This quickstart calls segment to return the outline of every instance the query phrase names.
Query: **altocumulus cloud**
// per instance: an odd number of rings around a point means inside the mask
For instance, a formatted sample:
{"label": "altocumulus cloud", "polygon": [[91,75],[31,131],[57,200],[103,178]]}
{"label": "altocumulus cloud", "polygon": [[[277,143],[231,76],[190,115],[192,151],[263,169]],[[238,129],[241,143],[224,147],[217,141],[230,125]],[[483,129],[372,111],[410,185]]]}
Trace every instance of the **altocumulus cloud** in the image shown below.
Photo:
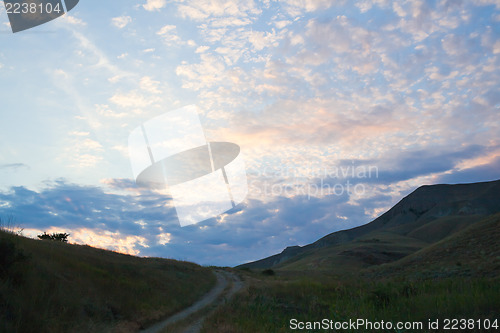
{"label": "altocumulus cloud", "polygon": [[[274,254],[286,246],[306,244],[331,232],[368,222],[418,186],[425,184],[483,181],[500,178],[499,104],[500,50],[498,23],[500,5],[493,0],[463,1],[332,1],[328,0],[264,1],[142,0],[134,6],[125,1],[102,7],[110,20],[93,20],[95,13],[83,6],[77,14],[86,25],[64,24],[72,33],[73,43],[62,43],[56,38],[42,48],[46,62],[26,63],[21,55],[29,54],[29,35],[19,44],[7,40],[0,61],[12,60],[1,69],[7,83],[16,72],[8,68],[23,68],[34,75],[19,84],[46,87],[46,75],[35,76],[41,64],[53,73],[54,85],[45,88],[51,91],[57,88],[68,103],[44,106],[37,102],[46,98],[46,90],[28,100],[12,85],[4,84],[4,102],[12,102],[19,111],[10,116],[18,123],[2,122],[0,149],[5,158],[0,166],[6,188],[0,195],[0,214],[12,214],[23,228],[32,232],[61,229],[72,233],[73,240],[141,255],[173,257],[208,264],[232,265]],[[130,177],[126,141],[130,130],[150,118],[194,101],[200,106],[208,138],[239,143],[250,167],[249,181],[253,190],[265,185],[287,186],[290,176],[258,177],[266,166],[300,168],[312,162],[313,174],[303,181],[315,185],[364,185],[365,195],[290,192],[265,195],[263,191],[252,191],[245,204],[224,215],[191,227],[180,228],[170,198],[136,188],[132,180],[108,178]],[[377,166],[378,176],[322,179],[317,170],[354,166]],[[64,177],[72,181],[57,181],[37,190],[31,189],[48,177],[44,170],[53,170],[52,177]],[[27,127],[26,118],[36,119],[44,111],[54,116],[37,128]],[[79,56],[52,63],[63,47]],[[34,179],[27,181],[27,167],[17,162],[30,163]],[[59,156],[46,155],[52,146]],[[29,161],[46,161],[43,168]],[[78,110],[69,112],[67,105],[76,105]],[[55,140],[32,140],[32,136]],[[75,58],[83,67],[75,66]]]}

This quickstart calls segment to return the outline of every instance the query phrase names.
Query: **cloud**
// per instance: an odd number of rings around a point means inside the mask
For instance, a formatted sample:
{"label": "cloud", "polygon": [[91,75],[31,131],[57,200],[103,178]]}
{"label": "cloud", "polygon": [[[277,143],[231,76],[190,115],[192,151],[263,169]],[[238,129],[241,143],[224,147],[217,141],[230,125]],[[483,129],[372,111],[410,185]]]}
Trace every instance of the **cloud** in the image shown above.
{"label": "cloud", "polygon": [[81,19],[71,15],[67,14],[66,14],[62,17],[62,21],[65,22],[66,22],[71,25],[80,26],[85,26],[88,24]]}
{"label": "cloud", "polygon": [[164,41],[169,45],[174,45],[179,44],[180,41],[181,43],[181,39],[177,34],[177,29],[175,25],[164,25],[157,33],[157,35],[161,36]]}
{"label": "cloud", "polygon": [[142,227],[134,222],[147,218],[152,223],[156,221],[175,222],[175,212],[168,206],[169,198],[146,191],[136,195],[118,194],[109,194],[97,187],[74,185],[63,180],[59,180],[47,184],[40,192],[21,187],[13,187],[7,192],[0,193],[0,199],[11,203],[10,209],[20,223],[29,228],[42,228],[51,226],[60,227],[65,226],[72,229],[84,228],[101,229],[128,234],[135,233],[140,236]]}
{"label": "cloud", "polygon": [[[6,192],[0,192],[0,201],[9,205],[0,205],[0,215],[11,214],[21,226],[32,233],[51,230],[71,233],[70,241],[77,242],[140,255],[159,256],[190,260],[205,264],[234,265],[271,254],[285,246],[310,242],[331,231],[364,223],[368,218],[361,209],[354,214],[346,196],[332,196],[322,199],[313,198],[309,200],[304,195],[293,198],[276,198],[270,203],[252,200],[222,216],[190,227],[181,228],[177,221],[175,211],[169,198],[152,192],[137,189],[131,179],[107,180],[106,185],[122,192],[112,194],[97,187],[76,185],[60,180],[49,184],[39,192],[22,187],[14,187]],[[339,217],[344,215],[352,216],[349,222]]]}
{"label": "cloud", "polygon": [[159,234],[157,238],[158,238],[158,244],[161,245],[165,245],[169,243],[171,239],[171,234],[169,233],[162,233],[160,234]]}
{"label": "cloud", "polygon": [[380,67],[380,55],[375,50],[375,44],[379,39],[377,34],[359,26],[354,26],[352,22],[345,16],[339,16],[327,22],[321,22],[317,20],[310,20],[307,25],[307,30],[306,35],[313,44],[310,51],[304,53],[305,58],[309,58],[317,64],[331,61],[332,57],[342,56],[343,63],[351,68],[361,74],[366,74],[377,71]]}
{"label": "cloud", "polygon": [[146,4],[143,5],[143,8],[148,11],[160,10],[162,8],[166,6],[166,0],[147,0]]}
{"label": "cloud", "polygon": [[114,61],[111,61],[104,50],[100,48],[90,39],[79,31],[73,30],[73,34],[75,38],[78,43],[79,49],[81,56],[85,58],[86,64],[90,70],[97,69],[105,69],[110,73],[112,77],[126,77],[131,76],[131,73],[123,70],[116,66]]}
{"label": "cloud", "polygon": [[57,157],[58,161],[64,161],[64,163],[75,169],[84,169],[97,167],[102,160],[104,151],[103,146],[101,143],[91,138],[84,132],[72,131],[74,132],[69,133],[68,140],[68,145],[63,154]]}
{"label": "cloud", "polygon": [[203,53],[210,49],[210,47],[208,46],[199,46],[195,51],[195,53]]}
{"label": "cloud", "polygon": [[249,34],[248,40],[256,51],[260,51],[267,47],[272,46],[276,46],[278,45],[277,41],[279,37],[277,37],[275,33],[271,32],[253,31],[252,30]]}
{"label": "cloud", "polygon": [[148,76],[143,76],[145,77],[142,77],[139,83],[141,89],[146,91],[152,94],[158,94],[162,92],[159,88],[160,82],[158,81],[153,80],[152,78]]}
{"label": "cloud", "polygon": [[208,18],[232,17],[233,18],[244,18],[249,15],[261,13],[253,0],[247,1],[239,0],[235,1],[223,0],[188,0],[186,1],[182,1],[178,6],[178,11],[182,17],[189,18],[198,21],[205,20]]}
{"label": "cloud", "polygon": [[[388,184],[409,180],[428,175],[444,175],[439,177],[445,177],[444,174],[451,172],[455,172],[458,166],[465,161],[486,155],[491,151],[489,147],[475,145],[471,145],[460,149],[454,149],[451,147],[433,147],[426,150],[399,152],[385,160],[380,160],[374,163],[379,166],[379,176],[377,182]],[[464,178],[465,182],[474,182],[474,179]]]}
{"label": "cloud", "polygon": [[27,165],[23,163],[14,163],[10,164],[0,164],[0,170],[11,171],[17,171],[21,169],[29,169],[31,168]]}
{"label": "cloud", "polygon": [[110,97],[110,101],[120,107],[125,108],[143,108],[149,106],[159,100],[156,98],[147,97],[137,91],[131,91],[126,93],[117,93]]}
{"label": "cloud", "polygon": [[461,169],[455,168],[449,172],[438,177],[437,176],[436,182],[439,183],[449,183],[447,184],[474,182],[478,182],[498,180],[500,179],[500,156],[495,159],[487,164],[480,165],[469,168]]}
{"label": "cloud", "polygon": [[282,2],[290,16],[294,17],[298,16],[304,12],[313,12],[321,9],[323,10],[327,9],[335,4],[340,5],[344,1],[339,1],[337,2],[329,0],[291,0],[283,1]]}
{"label": "cloud", "polygon": [[210,54],[202,53],[200,56],[202,61],[198,64],[191,64],[193,65],[185,64],[181,65],[176,68],[176,74],[186,79],[183,85],[184,88],[189,88],[194,90],[198,90],[203,87],[207,87],[215,85],[224,80],[226,80],[226,76],[224,74],[225,66],[221,59]]}
{"label": "cloud", "polygon": [[112,20],[111,21],[114,26],[120,29],[124,28],[126,26],[130,23],[132,22],[132,18],[129,16],[120,16],[122,17],[118,17],[112,18]]}
{"label": "cloud", "polygon": [[108,118],[122,118],[127,116],[127,113],[123,112],[119,113],[113,110],[106,104],[99,104],[95,106],[97,114],[103,117]]}
{"label": "cloud", "polygon": [[124,235],[119,232],[112,232],[105,230],[94,230],[86,228],[74,230],[70,235],[72,242],[82,244],[86,244],[110,250],[133,255],[139,255],[141,250],[137,247],[148,247],[146,238],[140,236]]}
{"label": "cloud", "polygon": [[473,1],[476,5],[483,6],[493,5],[497,8],[495,9],[500,9],[500,2],[499,4],[498,0],[475,0]]}

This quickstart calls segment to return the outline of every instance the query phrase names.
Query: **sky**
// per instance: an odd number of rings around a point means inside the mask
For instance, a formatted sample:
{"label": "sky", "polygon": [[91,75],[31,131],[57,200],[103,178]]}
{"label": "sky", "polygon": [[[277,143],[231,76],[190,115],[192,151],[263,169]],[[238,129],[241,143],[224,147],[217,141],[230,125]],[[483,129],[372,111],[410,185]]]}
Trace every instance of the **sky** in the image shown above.
{"label": "sky", "polygon": [[[70,13],[43,25],[13,35],[4,6],[0,6],[0,218],[12,218],[31,238],[42,232],[70,232],[69,241],[141,256],[154,256],[193,261],[200,264],[232,266],[281,252],[287,246],[308,244],[329,233],[368,223],[421,185],[465,183],[500,179],[500,0],[385,1],[279,0],[125,0],[109,2],[82,0]],[[239,144],[246,168],[248,191],[246,199],[230,211],[197,224],[181,227],[171,197],[164,192],[136,186],[129,156],[128,137],[133,130],[148,120],[188,105],[196,105],[207,140]]]}

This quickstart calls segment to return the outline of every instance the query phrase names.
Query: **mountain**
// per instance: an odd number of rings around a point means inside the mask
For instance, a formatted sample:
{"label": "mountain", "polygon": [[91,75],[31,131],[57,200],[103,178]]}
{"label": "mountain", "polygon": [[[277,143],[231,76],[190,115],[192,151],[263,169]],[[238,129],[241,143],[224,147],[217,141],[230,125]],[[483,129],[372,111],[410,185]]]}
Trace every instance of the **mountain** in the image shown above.
{"label": "mountain", "polygon": [[[459,247],[465,256],[477,252],[471,248],[479,238],[472,240],[466,235],[469,228],[480,236],[482,231],[494,234],[491,229],[498,231],[498,223],[500,208],[500,180],[488,182],[450,185],[441,184],[420,187],[404,198],[388,211],[370,223],[351,229],[334,232],[309,245],[288,247],[280,253],[267,258],[241,265],[240,268],[261,269],[274,269],[286,271],[309,270],[322,270],[342,273],[371,268],[376,275],[376,268],[386,266],[390,263],[408,262],[415,266],[423,258],[430,258],[431,253],[434,261],[445,256],[451,252],[442,253],[443,249]],[[499,254],[497,246],[490,242],[491,250],[483,249],[482,251],[492,256]],[[435,255],[439,252],[440,256]]]}

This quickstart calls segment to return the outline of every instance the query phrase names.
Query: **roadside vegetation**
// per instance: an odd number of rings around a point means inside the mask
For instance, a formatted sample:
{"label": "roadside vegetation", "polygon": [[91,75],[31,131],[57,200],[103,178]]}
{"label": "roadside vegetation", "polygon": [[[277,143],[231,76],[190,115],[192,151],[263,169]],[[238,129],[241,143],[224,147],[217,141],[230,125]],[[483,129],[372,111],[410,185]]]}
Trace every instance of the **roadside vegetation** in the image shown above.
{"label": "roadside vegetation", "polygon": [[56,332],[135,332],[139,329],[168,316],[190,305],[211,289],[215,283],[215,277],[210,269],[186,262],[156,258],[141,258],[80,245],[69,244],[63,241],[50,241],[29,239],[9,230],[0,230],[0,332]]}
{"label": "roadside vegetation", "polygon": [[[372,321],[412,322],[421,321],[426,325],[429,320],[449,318],[497,319],[500,326],[500,279],[459,277],[438,279],[412,280],[401,278],[381,279],[373,280],[357,276],[349,278],[329,276],[316,273],[296,275],[278,272],[271,276],[265,272],[241,271],[247,282],[248,288],[216,311],[213,315],[206,320],[202,332],[236,333],[257,332],[290,332],[290,320],[294,318],[298,321],[320,321],[326,318],[336,322],[354,320],[360,318]],[[324,332],[324,330],[303,330],[303,332]],[[412,330],[397,331],[393,329],[386,332],[412,332]],[[361,330],[347,330],[342,332],[357,332]]]}

